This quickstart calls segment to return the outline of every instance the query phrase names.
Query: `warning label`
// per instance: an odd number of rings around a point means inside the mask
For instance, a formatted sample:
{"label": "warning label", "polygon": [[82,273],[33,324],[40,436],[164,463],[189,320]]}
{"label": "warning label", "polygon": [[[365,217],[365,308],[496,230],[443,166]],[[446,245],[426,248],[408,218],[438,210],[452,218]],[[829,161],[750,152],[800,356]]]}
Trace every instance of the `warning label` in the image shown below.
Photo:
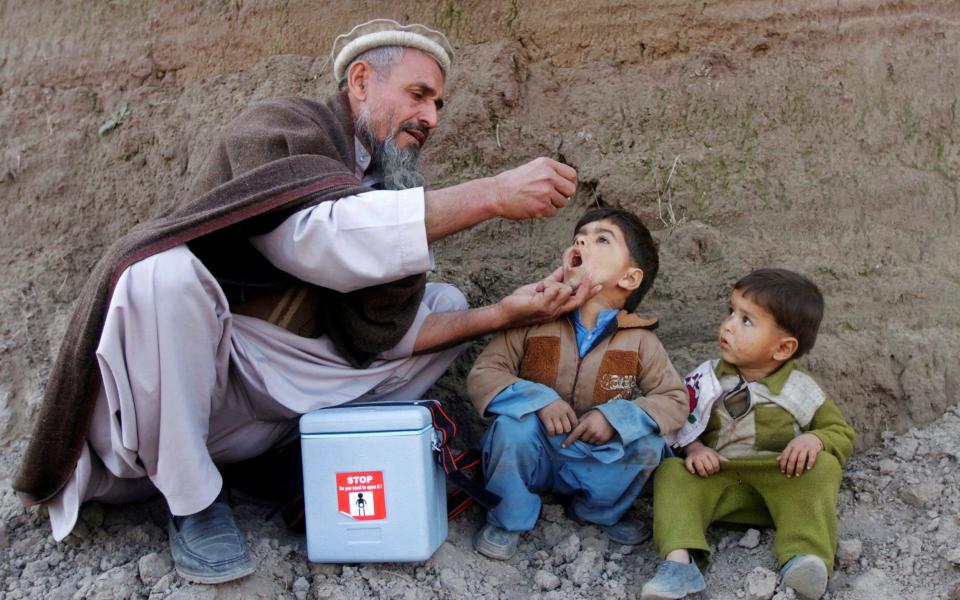
{"label": "warning label", "polygon": [[376,520],[386,518],[385,492],[383,482],[383,475],[381,471],[336,473],[338,509],[341,514],[347,515],[357,520]]}

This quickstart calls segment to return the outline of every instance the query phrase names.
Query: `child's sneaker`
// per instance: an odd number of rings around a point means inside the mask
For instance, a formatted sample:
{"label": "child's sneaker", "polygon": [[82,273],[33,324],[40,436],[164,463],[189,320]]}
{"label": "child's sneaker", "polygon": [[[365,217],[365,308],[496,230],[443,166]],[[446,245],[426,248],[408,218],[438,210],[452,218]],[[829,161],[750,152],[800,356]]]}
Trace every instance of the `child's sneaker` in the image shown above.
{"label": "child's sneaker", "polygon": [[825,593],[828,577],[827,570],[823,560],[815,555],[797,555],[790,559],[783,567],[780,572],[782,584],[793,589],[798,595],[811,600],[817,600]]}
{"label": "child's sneaker", "polygon": [[652,535],[650,528],[640,521],[632,518],[625,517],[613,525],[603,527],[610,540],[616,543],[624,545],[637,545],[649,539]]}
{"label": "child's sneaker", "polygon": [[643,587],[641,591],[641,600],[675,600],[683,598],[688,595],[705,591],[705,581],[697,566],[694,562],[686,563],[664,560],[659,563],[656,569],[655,574]]}
{"label": "child's sneaker", "polygon": [[517,550],[520,533],[505,530],[486,522],[474,537],[474,547],[476,551],[490,558],[501,560],[508,560],[513,557]]}

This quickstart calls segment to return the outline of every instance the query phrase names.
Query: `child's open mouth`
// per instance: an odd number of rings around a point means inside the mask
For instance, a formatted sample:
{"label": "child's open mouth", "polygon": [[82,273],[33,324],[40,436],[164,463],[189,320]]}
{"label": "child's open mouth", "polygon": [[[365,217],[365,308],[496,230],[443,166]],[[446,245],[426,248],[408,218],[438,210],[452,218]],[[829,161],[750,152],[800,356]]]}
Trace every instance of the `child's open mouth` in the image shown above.
{"label": "child's open mouth", "polygon": [[576,268],[582,265],[582,258],[578,250],[573,250],[570,257],[570,268]]}

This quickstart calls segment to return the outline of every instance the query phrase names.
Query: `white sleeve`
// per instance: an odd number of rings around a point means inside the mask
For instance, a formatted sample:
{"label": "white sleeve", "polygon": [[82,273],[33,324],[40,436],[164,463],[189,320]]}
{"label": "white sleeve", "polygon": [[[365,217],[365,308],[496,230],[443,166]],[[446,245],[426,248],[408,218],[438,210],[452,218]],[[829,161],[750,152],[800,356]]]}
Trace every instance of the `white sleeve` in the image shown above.
{"label": "white sleeve", "polygon": [[432,265],[425,227],[424,188],[412,188],[405,190],[373,191],[322,203],[296,212],[269,233],[250,238],[251,243],[274,266],[304,281],[341,292],[346,292],[396,280],[411,275],[427,272]]}

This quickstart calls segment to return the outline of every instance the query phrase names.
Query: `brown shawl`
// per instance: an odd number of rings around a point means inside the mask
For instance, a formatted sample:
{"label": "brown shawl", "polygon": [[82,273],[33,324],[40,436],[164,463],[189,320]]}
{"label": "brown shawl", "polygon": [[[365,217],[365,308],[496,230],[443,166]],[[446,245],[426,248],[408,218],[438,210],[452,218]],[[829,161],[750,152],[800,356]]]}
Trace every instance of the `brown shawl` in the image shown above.
{"label": "brown shawl", "polygon": [[[251,248],[247,237],[268,231],[297,209],[367,191],[355,178],[353,121],[346,98],[338,94],[325,103],[293,98],[271,100],[252,106],[225,128],[224,133],[199,173],[189,201],[152,220],[140,224],[107,249],[82,290],[50,376],[29,444],[13,485],[25,503],[45,502],[57,494],[69,479],[83,448],[100,382],[95,353],[113,288],[123,271],[135,262],[186,242],[223,285],[232,306],[257,290],[279,290],[303,283],[274,268]],[[312,296],[319,297],[317,331],[329,335],[343,355],[357,367],[367,366],[374,355],[395,345],[413,322],[423,293],[425,278],[421,275],[347,294],[314,288]]]}

